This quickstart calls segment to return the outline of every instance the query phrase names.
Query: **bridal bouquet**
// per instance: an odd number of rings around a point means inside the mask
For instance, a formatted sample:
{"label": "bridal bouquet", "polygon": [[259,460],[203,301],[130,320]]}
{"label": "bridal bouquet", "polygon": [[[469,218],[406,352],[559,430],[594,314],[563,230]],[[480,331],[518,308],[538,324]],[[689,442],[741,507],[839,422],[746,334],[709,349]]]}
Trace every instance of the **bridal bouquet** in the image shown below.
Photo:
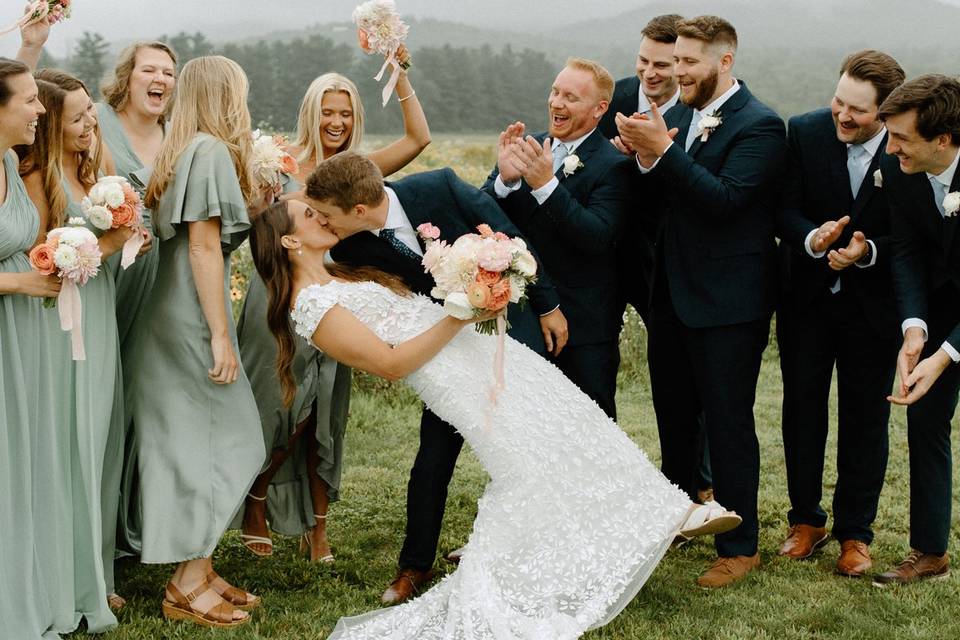
{"label": "bridal bouquet", "polygon": [[255,184],[260,188],[271,187],[278,191],[281,186],[281,173],[296,174],[299,170],[296,160],[282,149],[282,145],[286,144],[286,139],[282,136],[271,136],[263,135],[259,129],[253,132],[253,143],[252,172]]}
{"label": "bridal bouquet", "polygon": [[122,176],[104,176],[97,181],[88,194],[81,202],[81,209],[89,222],[98,229],[106,230],[129,226],[134,232],[122,247],[121,267],[125,269],[132,265],[145,241],[144,233],[145,229],[142,212],[142,203],[139,195]]}
{"label": "bridal bouquet", "polygon": [[407,36],[410,27],[399,17],[393,0],[370,0],[354,8],[352,18],[358,29],[358,39],[361,49],[368,54],[376,53],[385,56],[385,62],[374,79],[380,81],[388,65],[393,68],[391,76],[383,90],[383,106],[386,104],[398,81],[400,68],[407,69],[410,64],[397,62],[395,55]]}
{"label": "bridal bouquet", "polygon": [[70,17],[72,0],[33,0],[26,8],[23,16],[11,26],[0,31],[0,36],[20,28],[45,20],[48,24],[52,25]]}
{"label": "bridal bouquet", "polygon": [[[425,271],[433,276],[436,285],[431,292],[432,297],[443,301],[445,310],[454,317],[465,320],[504,309],[508,304],[525,301],[526,287],[536,279],[537,262],[522,239],[509,237],[501,232],[494,233],[487,224],[477,226],[478,233],[465,234],[449,244],[439,239],[440,230],[428,222],[417,227],[418,234],[424,239],[426,250],[422,261]],[[477,330],[482,333],[491,334],[505,330],[500,316],[495,320],[488,320],[477,324]]]}
{"label": "bridal bouquet", "polygon": [[[85,285],[90,279],[98,274],[102,256],[97,239],[93,232],[83,226],[84,220],[80,218],[71,218],[68,226],[54,229],[48,233],[45,241],[32,249],[29,254],[29,261],[34,269],[44,275],[57,274],[63,281],[57,299],[62,330],[71,332],[73,360],[86,360],[81,327],[82,311],[79,287]],[[53,299],[44,301],[44,306],[53,306]]]}

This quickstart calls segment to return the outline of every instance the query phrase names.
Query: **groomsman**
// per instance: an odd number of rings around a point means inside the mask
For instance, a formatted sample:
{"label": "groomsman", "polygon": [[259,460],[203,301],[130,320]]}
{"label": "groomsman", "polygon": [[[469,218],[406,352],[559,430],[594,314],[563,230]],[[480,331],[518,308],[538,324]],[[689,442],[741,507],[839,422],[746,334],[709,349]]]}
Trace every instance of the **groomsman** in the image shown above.
{"label": "groomsman", "polygon": [[833,536],[842,544],[836,572],[858,578],[872,567],[869,545],[887,464],[889,404],[885,399],[892,389],[899,338],[889,266],[892,252],[886,191],[876,178],[887,133],[877,115],[880,104],[906,78],[903,69],[890,55],[867,49],[844,59],[831,106],[791,118],[788,130],[790,157],[783,202],[778,217],[781,265],[781,298],[777,313],[777,331],[783,380],[782,429],[791,509],[788,514],[790,531],[778,554],[797,559],[806,558],[828,540],[825,510],[820,506],[831,380],[836,366],[839,405],[837,470],[838,477],[833,499]]}
{"label": "groomsman", "polygon": [[951,424],[960,391],[960,358],[960,234],[957,230],[960,196],[960,80],[940,75],[927,75],[911,80],[893,92],[881,105],[879,115],[888,131],[887,153],[881,163],[883,186],[890,203],[894,248],[892,269],[895,292],[902,322],[903,342],[898,358],[899,387],[890,400],[907,406],[910,470],[910,552],[899,566],[874,578],[874,584],[905,583],[949,575],[947,548],[951,521],[952,482],[951,475]]}
{"label": "groomsman", "polygon": [[556,78],[547,101],[550,131],[524,138],[524,124],[511,124],[499,137],[498,162],[484,186],[537,251],[559,294],[560,306],[569,323],[569,341],[565,334],[558,340],[546,335],[547,347],[556,365],[612,418],[616,417],[615,396],[619,354],[618,339],[622,314],[617,297],[616,245],[632,196],[632,161],[616,150],[596,126],[608,107],[614,83],[608,71],[596,62],[572,57]]}
{"label": "groomsman", "polygon": [[663,223],[657,248],[650,319],[649,353],[652,389],[660,436],[663,473],[694,497],[697,454],[698,413],[704,410],[716,499],[742,516],[744,522],[734,531],[715,537],[719,557],[697,581],[703,587],[721,587],[739,579],[759,565],[757,505],[759,455],[753,413],[756,385],[776,295],[776,246],[774,238],[774,205],[786,157],[783,121],[732,75],[737,43],[737,32],[727,20],[714,16],[701,16],[680,22],[674,55],[682,102],[664,118],[655,107],[648,118],[617,115],[618,132],[625,144],[634,149],[643,181],[654,183],[663,192]]}

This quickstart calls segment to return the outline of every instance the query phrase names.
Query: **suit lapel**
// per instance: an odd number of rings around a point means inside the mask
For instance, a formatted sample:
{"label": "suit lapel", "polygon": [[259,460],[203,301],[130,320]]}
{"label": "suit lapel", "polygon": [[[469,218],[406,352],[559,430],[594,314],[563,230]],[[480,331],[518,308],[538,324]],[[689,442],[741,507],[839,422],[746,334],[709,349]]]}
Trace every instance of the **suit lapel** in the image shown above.
{"label": "suit lapel", "polygon": [[415,233],[415,236],[422,252],[425,251],[425,245],[418,232],[416,233],[417,227],[425,222],[436,222],[427,219],[426,209],[420,201],[419,195],[415,189],[411,188],[402,180],[393,183],[389,182],[385,183],[387,187],[391,188],[395,193]]}
{"label": "suit lapel", "polygon": [[[695,157],[703,145],[708,143],[710,139],[719,136],[723,136],[724,125],[730,119],[734,118],[736,113],[746,105],[751,96],[746,86],[741,80],[740,87],[718,110],[721,117],[721,124],[713,132],[709,134],[707,142],[703,142],[701,135],[695,138],[688,152],[691,157]],[[690,112],[690,118],[687,122],[687,130],[692,120],[692,111]],[[681,139],[685,142],[688,132],[681,132],[685,137]]]}
{"label": "suit lapel", "polygon": [[[600,144],[610,144],[604,137],[601,131],[597,128],[573,151],[573,155],[576,155],[585,167],[588,160],[598,149]],[[576,174],[576,172],[570,176],[565,175],[563,169],[563,162],[556,171],[555,175],[561,182]]]}
{"label": "suit lapel", "polygon": [[665,116],[665,120],[668,128],[678,127],[678,132],[674,139],[680,144],[685,144],[689,129],[692,121],[693,111],[691,108],[678,102],[679,103],[669,110]]}

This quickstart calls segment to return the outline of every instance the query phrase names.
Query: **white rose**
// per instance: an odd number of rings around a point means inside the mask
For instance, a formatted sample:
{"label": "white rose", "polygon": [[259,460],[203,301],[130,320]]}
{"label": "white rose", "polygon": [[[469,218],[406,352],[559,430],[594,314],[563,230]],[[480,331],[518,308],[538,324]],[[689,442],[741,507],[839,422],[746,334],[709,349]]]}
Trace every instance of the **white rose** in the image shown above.
{"label": "white rose", "polygon": [[54,254],[54,260],[56,265],[62,269],[68,270],[74,267],[78,264],[79,257],[75,248],[68,244],[61,243],[56,250]]}
{"label": "white rose", "polygon": [[525,250],[518,253],[515,257],[513,263],[514,268],[524,276],[528,277],[533,277],[537,271],[537,263],[532,254],[528,251]]}
{"label": "white rose", "polygon": [[117,183],[105,184],[103,190],[103,199],[107,207],[112,208],[118,207],[124,203],[125,197],[122,187]]}
{"label": "white rose", "polygon": [[92,205],[86,212],[87,220],[95,227],[102,230],[107,230],[111,228],[113,224],[113,217],[109,210],[105,207],[98,205]]}
{"label": "white rose", "polygon": [[955,216],[960,210],[960,192],[951,192],[946,195],[942,203],[944,210],[946,216]]}
{"label": "white rose", "polygon": [[447,313],[455,318],[462,320],[468,320],[474,317],[475,310],[469,301],[465,293],[461,292],[453,292],[448,295],[444,301],[444,308]]}
{"label": "white rose", "polygon": [[711,129],[718,127],[721,123],[720,118],[716,116],[712,115],[707,115],[700,120],[698,125],[700,130]]}
{"label": "white rose", "polygon": [[877,188],[882,188],[883,184],[883,179],[881,170],[877,169],[873,174],[874,182],[874,186]]}
{"label": "white rose", "polygon": [[570,154],[563,159],[563,172],[565,176],[572,175],[581,165],[579,157],[575,154]]}

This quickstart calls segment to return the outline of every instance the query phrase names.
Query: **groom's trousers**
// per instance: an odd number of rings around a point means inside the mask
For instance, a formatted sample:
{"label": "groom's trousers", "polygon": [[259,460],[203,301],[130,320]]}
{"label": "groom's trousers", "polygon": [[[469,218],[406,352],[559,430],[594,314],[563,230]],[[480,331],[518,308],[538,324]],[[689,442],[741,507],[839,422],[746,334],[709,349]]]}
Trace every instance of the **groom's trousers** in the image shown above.
{"label": "groom's trousers", "polygon": [[718,327],[694,328],[685,326],[677,316],[666,283],[662,282],[655,288],[650,317],[648,353],[652,392],[660,439],[663,473],[695,500],[697,486],[699,415],[702,409],[707,433],[715,499],[726,508],[736,511],[744,520],[738,528],[715,537],[718,555],[722,557],[756,554],[758,534],[757,499],[759,480],[759,445],[756,437],[753,408],[762,355],[768,341],[769,317],[750,322]]}

